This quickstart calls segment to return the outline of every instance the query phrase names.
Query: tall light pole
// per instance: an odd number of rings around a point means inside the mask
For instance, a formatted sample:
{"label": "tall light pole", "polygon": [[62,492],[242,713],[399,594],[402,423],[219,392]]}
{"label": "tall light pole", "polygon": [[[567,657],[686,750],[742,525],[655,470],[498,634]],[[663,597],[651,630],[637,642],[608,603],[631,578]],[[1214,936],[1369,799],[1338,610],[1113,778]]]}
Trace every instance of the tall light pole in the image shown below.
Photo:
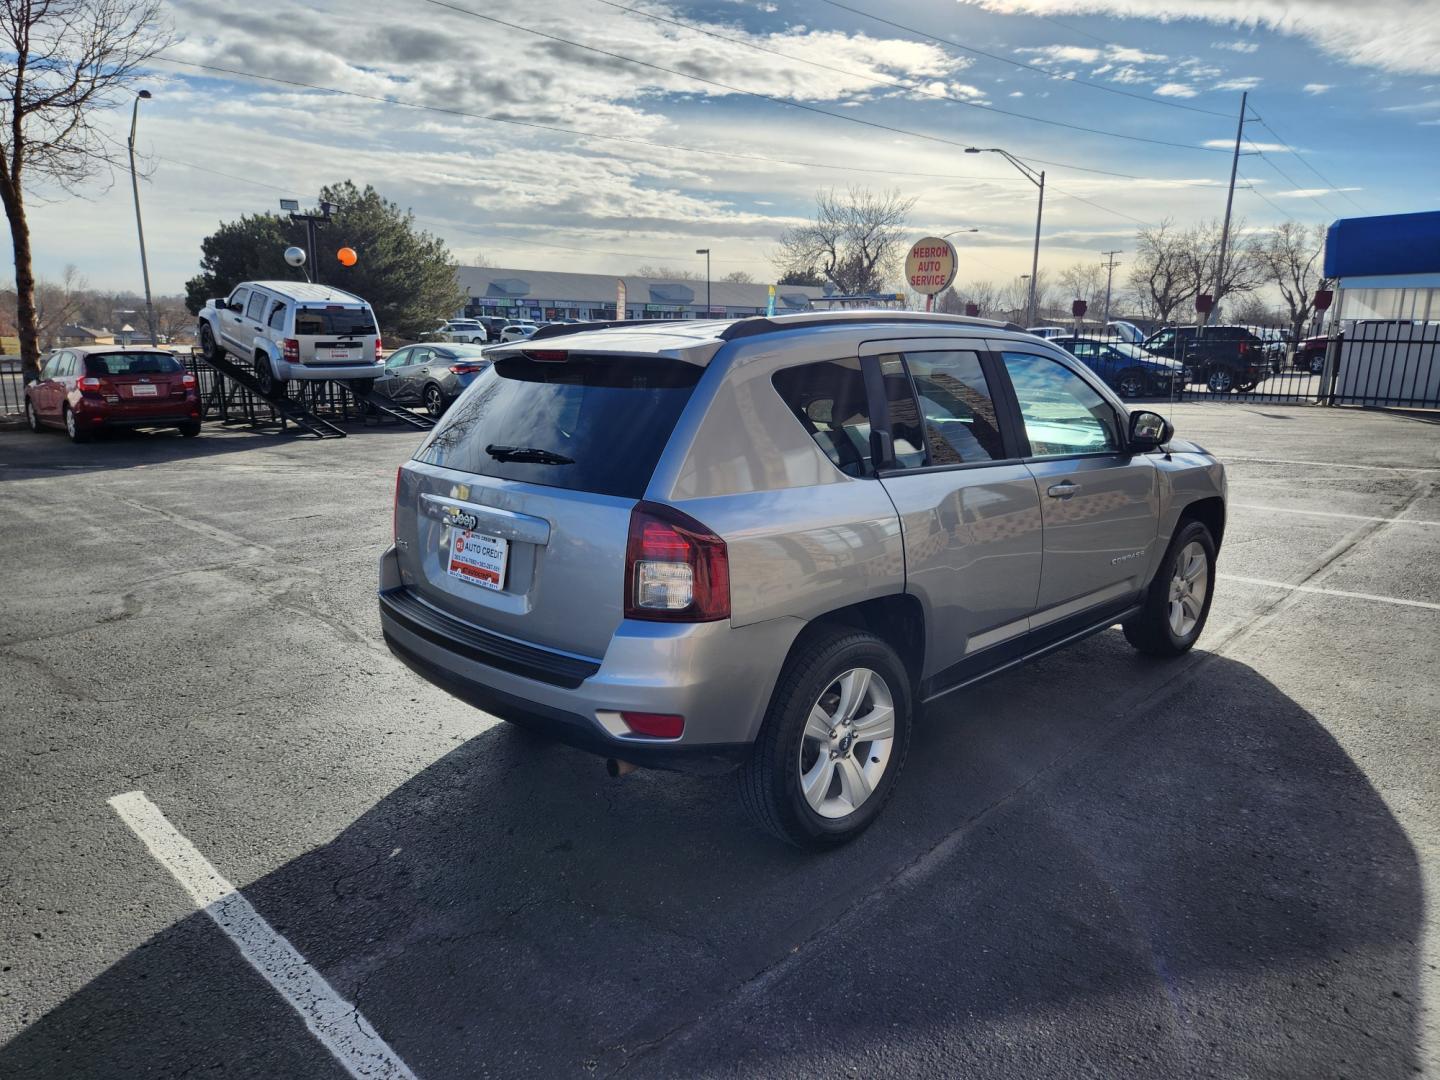
{"label": "tall light pole", "polygon": [[1003,156],[1038,187],[1038,197],[1036,226],[1028,300],[1027,322],[1031,325],[1035,324],[1037,318],[1036,305],[1036,291],[1038,276],[1038,257],[1039,253],[1044,200],[1045,174],[1043,170],[1037,172],[1003,149],[999,148],[989,148],[967,147],[965,153],[995,152]]}
{"label": "tall light pole", "polygon": [[[1022,283],[1033,280],[1031,275],[1023,274],[1019,276]],[[1026,321],[1032,325],[1034,325],[1034,320],[1028,317],[1028,310],[1026,311],[1027,317]],[[1027,295],[1033,298],[1033,290],[1027,289]]]}
{"label": "tall light pole", "polygon": [[711,300],[711,251],[708,247],[704,249],[696,249],[696,255],[703,254],[706,258],[706,318],[712,318],[713,314]]}
{"label": "tall light pole", "polygon": [[138,191],[138,182],[135,164],[135,144],[139,101],[152,98],[150,91],[141,89],[137,94],[132,110],[132,121],[128,142],[128,149],[136,218],[145,294],[148,331],[152,347],[158,346],[156,323],[148,271],[148,265]]}

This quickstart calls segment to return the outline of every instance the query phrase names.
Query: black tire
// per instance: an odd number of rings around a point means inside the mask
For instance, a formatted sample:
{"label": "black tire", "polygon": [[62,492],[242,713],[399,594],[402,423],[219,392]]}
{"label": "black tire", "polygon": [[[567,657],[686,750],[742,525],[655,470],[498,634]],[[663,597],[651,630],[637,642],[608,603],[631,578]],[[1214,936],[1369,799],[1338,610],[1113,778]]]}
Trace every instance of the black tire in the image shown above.
{"label": "black tire", "polygon": [[269,398],[285,397],[287,386],[286,381],[275,378],[271,362],[264,354],[257,353],[254,359],[254,373],[262,394]]}
{"label": "black tire", "polygon": [[67,404],[63,410],[63,416],[66,433],[71,441],[78,444],[91,442],[91,432],[79,423],[72,409]]}
{"label": "black tire", "polygon": [[[892,794],[904,766],[912,727],[911,691],[908,673],[898,655],[886,642],[871,633],[837,626],[817,633],[797,646],[783,668],[753,748],[739,772],[740,796],[748,816],[758,827],[795,846],[811,850],[823,850],[850,841],[874,821]],[[842,674],[856,667],[868,668],[883,679],[894,707],[894,734],[886,767],[868,796],[855,810],[842,817],[823,817],[807,803],[800,781],[800,766],[805,727],[813,707]]]}
{"label": "black tire", "polygon": [[25,400],[25,411],[27,423],[31,431],[35,433],[42,433],[42,426],[31,399],[28,396]]}
{"label": "black tire", "polygon": [[1230,369],[1218,364],[1210,369],[1206,377],[1206,387],[1209,392],[1217,394],[1222,394],[1230,392],[1235,389],[1235,381],[1233,373]]}
{"label": "black tire", "polygon": [[427,385],[423,394],[423,400],[426,411],[432,417],[437,419],[442,416],[446,409],[447,404],[443,393],[438,385],[432,383]]}
{"label": "black tire", "polygon": [[199,436],[201,432],[201,422],[197,422],[189,423],[180,425],[178,429],[181,435],[186,438],[194,438]]}
{"label": "black tire", "polygon": [[202,320],[199,325],[198,332],[198,340],[203,358],[208,362],[218,358],[220,350],[214,338],[213,333],[208,323]]}
{"label": "black tire", "polygon": [[1116,379],[1115,387],[1117,392],[1122,399],[1129,399],[1144,396],[1147,381],[1144,372],[1139,369],[1128,369],[1121,372]]}
{"label": "black tire", "polygon": [[1314,353],[1310,358],[1308,364],[1308,370],[1313,375],[1320,375],[1324,372],[1325,357],[1324,353]]}
{"label": "black tire", "polygon": [[[1197,520],[1182,520],[1148,589],[1140,612],[1122,625],[1126,639],[1139,651],[1152,656],[1173,657],[1181,655],[1192,647],[1204,629],[1214,594],[1216,548],[1208,528]],[[1193,543],[1198,543],[1203,550],[1205,561],[1205,595],[1194,625],[1183,634],[1177,632],[1171,621],[1171,587],[1181,555]]]}

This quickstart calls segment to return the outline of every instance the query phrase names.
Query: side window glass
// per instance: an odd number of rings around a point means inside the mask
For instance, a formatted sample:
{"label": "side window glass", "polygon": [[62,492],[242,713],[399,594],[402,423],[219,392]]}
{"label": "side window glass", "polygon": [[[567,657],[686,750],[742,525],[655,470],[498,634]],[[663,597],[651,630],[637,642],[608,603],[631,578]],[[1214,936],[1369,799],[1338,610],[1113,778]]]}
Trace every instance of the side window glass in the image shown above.
{"label": "side window glass", "polygon": [[67,352],[61,355],[58,374],[61,377],[70,377],[76,375],[77,371],[76,355]]}
{"label": "side window glass", "polygon": [[918,398],[931,465],[967,464],[1006,458],[996,412],[977,353],[965,351],[907,353],[905,357]]}
{"label": "side window glass", "polygon": [[418,348],[413,350],[407,362],[409,365],[417,365],[431,362],[434,355],[434,350],[427,348]]}
{"label": "side window glass", "polygon": [[1005,352],[1003,358],[1014,388],[1033,456],[1042,457],[1119,451],[1120,446],[1118,418],[1113,408],[1082,378],[1055,360],[1034,354]]}
{"label": "side window glass", "polygon": [[259,321],[262,319],[266,297],[260,293],[256,292],[251,295],[246,310],[246,317],[255,321]]}
{"label": "side window glass", "polygon": [[46,380],[54,378],[58,363],[59,354],[52,354],[47,360],[40,371],[39,376],[39,380]]}
{"label": "side window glass", "polygon": [[896,467],[902,468],[916,468],[926,464],[925,444],[919,409],[911,385],[909,376],[898,354],[880,357],[880,369],[885,392]]}
{"label": "side window glass", "polygon": [[414,350],[406,348],[397,351],[387,360],[386,365],[387,370],[394,370],[406,366],[409,362]]}
{"label": "side window glass", "polygon": [[233,305],[237,304],[243,307],[246,303],[250,295],[250,290],[247,288],[237,288],[231,295],[229,302]]}
{"label": "side window glass", "polygon": [[268,324],[271,328],[279,331],[283,331],[287,309],[283,302],[277,301],[273,306],[269,317]]}
{"label": "side window glass", "polygon": [[858,358],[801,365],[776,372],[772,379],[773,385],[793,414],[835,466],[848,476],[863,477],[870,473],[870,426],[864,382]]}

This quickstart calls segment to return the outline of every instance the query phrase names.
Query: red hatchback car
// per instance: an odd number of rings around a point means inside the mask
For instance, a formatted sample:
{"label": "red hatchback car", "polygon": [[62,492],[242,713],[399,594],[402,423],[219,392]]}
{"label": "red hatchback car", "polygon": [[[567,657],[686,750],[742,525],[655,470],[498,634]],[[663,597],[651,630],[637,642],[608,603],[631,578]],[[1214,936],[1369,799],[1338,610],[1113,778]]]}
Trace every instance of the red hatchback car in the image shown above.
{"label": "red hatchback car", "polygon": [[38,379],[25,387],[25,413],[31,430],[39,432],[45,426],[62,427],[74,442],[88,441],[95,433],[117,427],[176,427],[187,438],[200,434],[201,412],[196,379],[172,354],[147,347],[88,346],[56,350],[44,363]]}

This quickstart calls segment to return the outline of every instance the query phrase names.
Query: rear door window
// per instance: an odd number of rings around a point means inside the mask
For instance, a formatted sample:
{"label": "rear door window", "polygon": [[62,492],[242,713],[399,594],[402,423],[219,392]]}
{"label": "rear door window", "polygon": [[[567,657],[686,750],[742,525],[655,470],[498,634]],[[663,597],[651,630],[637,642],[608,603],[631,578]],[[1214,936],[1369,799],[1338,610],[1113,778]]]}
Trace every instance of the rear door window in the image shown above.
{"label": "rear door window", "polygon": [[258,292],[253,292],[249,300],[246,310],[246,317],[257,322],[261,321],[263,316],[264,308],[267,297],[263,294]]}
{"label": "rear door window", "polygon": [[700,367],[668,358],[572,354],[565,361],[549,362],[514,356],[499,359],[478,377],[415,456],[418,461],[464,472],[547,486],[637,499],[642,497],[678,419],[703,371]]}
{"label": "rear door window", "polygon": [[297,336],[359,336],[370,335],[376,333],[374,318],[370,308],[346,308],[337,307],[298,307],[295,316],[295,332]]}
{"label": "rear door window", "polygon": [[1005,459],[1005,453],[995,406],[977,352],[957,351],[913,352],[905,354],[922,415],[930,465],[954,465]]}
{"label": "rear door window", "polygon": [[868,476],[871,471],[870,423],[864,381],[858,357],[844,360],[817,362],[784,369],[775,373],[772,382],[783,401],[837,469],[852,477]]}

